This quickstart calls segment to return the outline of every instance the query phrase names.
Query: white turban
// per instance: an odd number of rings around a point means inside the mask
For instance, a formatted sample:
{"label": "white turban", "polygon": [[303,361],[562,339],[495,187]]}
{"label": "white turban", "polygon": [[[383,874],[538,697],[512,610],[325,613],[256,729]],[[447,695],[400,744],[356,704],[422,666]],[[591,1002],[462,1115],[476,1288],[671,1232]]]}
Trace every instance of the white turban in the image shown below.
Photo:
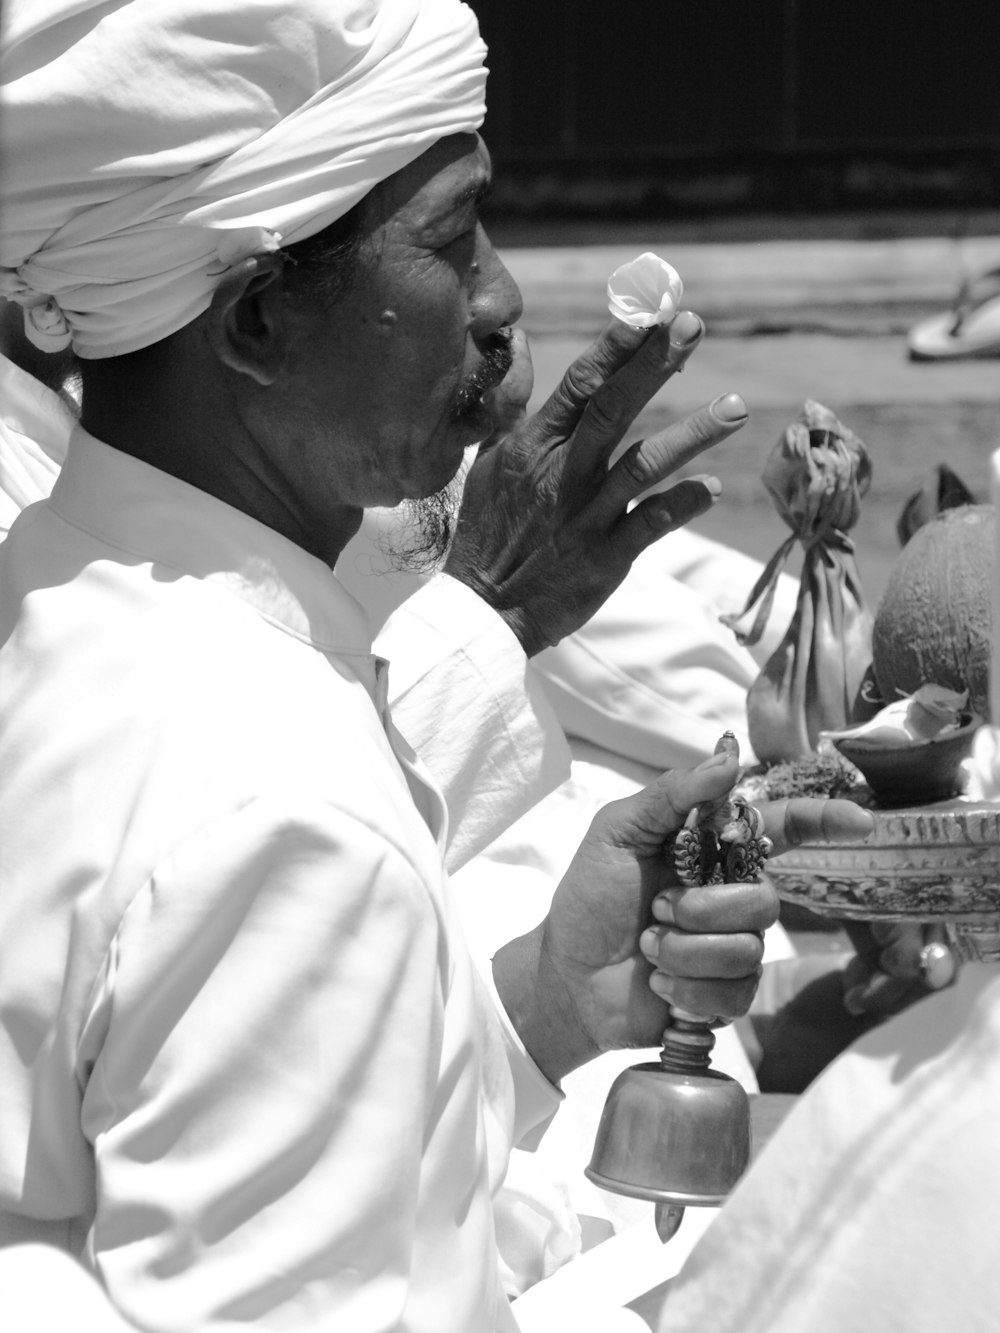
{"label": "white turban", "polygon": [[139,349],[180,329],[206,309],[222,272],[249,256],[308,238],[340,217],[372,189],[446,135],[476,130],[484,117],[485,51],[473,13],[459,0],[5,0],[0,127],[3,160],[0,292],[25,306],[28,337],[53,351],[71,344],[81,358],[108,357]]}

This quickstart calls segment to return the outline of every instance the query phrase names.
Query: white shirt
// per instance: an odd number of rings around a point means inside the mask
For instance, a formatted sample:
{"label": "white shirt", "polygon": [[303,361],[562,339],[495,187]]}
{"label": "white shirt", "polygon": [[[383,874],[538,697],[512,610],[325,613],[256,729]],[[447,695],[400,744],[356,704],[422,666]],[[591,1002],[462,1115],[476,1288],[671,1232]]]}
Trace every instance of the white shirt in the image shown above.
{"label": "white shirt", "polygon": [[701,1240],[667,1296],[658,1333],[843,1333],[870,1330],[874,1333],[995,1333],[1000,1309],[1000,1265],[997,1260],[1000,1231],[1000,974],[993,965],[967,965],[953,989],[928,997],[862,1039],[836,1060],[804,1094]]}
{"label": "white shirt", "polygon": [[[746,730],[746,693],[788,628],[797,600],[798,581],[785,574],[779,579],[772,613],[762,640],[751,649],[739,646],[732,631],[720,624],[720,614],[740,610],[761,572],[761,562],[685,528],[654,543],[636,559],[628,575],[587,623],[530,661],[525,680],[530,688],[543,681],[544,693],[573,746],[582,741],[589,762],[597,748],[606,752],[611,766],[620,758],[658,772],[671,767],[696,765],[709,755],[723,730],[732,730],[738,737],[744,762],[754,761]],[[362,528],[345,549],[337,565],[338,578],[368,609],[376,629],[426,581],[425,575],[392,571],[384,547],[399,518],[395,510],[367,510]],[[455,608],[436,607],[437,632],[454,635]],[[425,759],[428,751],[410,735]],[[407,649],[420,639],[408,634]],[[449,777],[432,766],[439,781]]]}
{"label": "white shirt", "polygon": [[42,1239],[84,1256],[123,1313],[142,1329],[201,1331],[245,1322],[261,1328],[389,1329],[465,1333],[513,1326],[497,1277],[491,1205],[511,1145],[558,1101],[493,1008],[462,943],[440,861],[447,831],[443,800],[386,718],[386,668],[372,655],[365,617],[321,562],[236,510],[77,431],[51,499],[24,512],[0,552],[0,1005],[0,1244]]}
{"label": "white shirt", "polygon": [[392,614],[375,639],[378,651],[392,661],[391,703],[394,722],[426,764],[446,796],[449,814],[449,834],[446,861],[451,873],[468,863],[504,830],[570,777],[570,749],[542,679],[503,620],[469,588],[444,574],[436,574]]}
{"label": "white shirt", "polygon": [[66,454],[66,448],[73,421],[70,411],[56,394],[4,356],[0,354],[0,540],[5,535],[22,508],[49,494]]}

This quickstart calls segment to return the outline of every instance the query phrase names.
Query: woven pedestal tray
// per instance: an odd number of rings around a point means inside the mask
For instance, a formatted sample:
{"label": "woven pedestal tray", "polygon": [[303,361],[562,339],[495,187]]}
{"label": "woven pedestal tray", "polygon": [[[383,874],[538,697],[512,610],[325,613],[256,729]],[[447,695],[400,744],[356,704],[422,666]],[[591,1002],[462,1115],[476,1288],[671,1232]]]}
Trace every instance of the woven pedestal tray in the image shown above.
{"label": "woven pedestal tray", "polygon": [[802,844],[769,863],[768,874],[782,898],[819,914],[843,920],[905,920],[942,921],[949,926],[959,952],[968,959],[1000,962],[1000,804],[951,800],[928,805],[890,809],[872,809],[876,829],[867,842],[852,844]]}

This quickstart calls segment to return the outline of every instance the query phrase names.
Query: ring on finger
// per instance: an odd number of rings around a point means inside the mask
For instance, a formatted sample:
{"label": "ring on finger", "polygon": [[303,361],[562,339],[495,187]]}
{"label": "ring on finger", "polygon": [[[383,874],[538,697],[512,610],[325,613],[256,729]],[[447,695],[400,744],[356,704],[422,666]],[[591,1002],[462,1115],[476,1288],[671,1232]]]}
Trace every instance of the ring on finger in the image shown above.
{"label": "ring on finger", "polygon": [[952,983],[957,975],[958,965],[954,954],[948,946],[939,942],[932,942],[923,946],[919,955],[919,970],[924,985],[931,991],[942,990]]}

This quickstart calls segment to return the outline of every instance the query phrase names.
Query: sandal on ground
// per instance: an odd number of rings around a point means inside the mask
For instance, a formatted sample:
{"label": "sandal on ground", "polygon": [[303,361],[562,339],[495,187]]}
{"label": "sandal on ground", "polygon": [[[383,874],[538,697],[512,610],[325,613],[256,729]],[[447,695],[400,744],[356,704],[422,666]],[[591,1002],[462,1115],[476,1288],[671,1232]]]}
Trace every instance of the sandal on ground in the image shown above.
{"label": "sandal on ground", "polygon": [[1000,357],[1000,267],[963,282],[953,309],[924,319],[911,328],[907,336],[908,358],[915,361],[941,361],[968,358]]}

